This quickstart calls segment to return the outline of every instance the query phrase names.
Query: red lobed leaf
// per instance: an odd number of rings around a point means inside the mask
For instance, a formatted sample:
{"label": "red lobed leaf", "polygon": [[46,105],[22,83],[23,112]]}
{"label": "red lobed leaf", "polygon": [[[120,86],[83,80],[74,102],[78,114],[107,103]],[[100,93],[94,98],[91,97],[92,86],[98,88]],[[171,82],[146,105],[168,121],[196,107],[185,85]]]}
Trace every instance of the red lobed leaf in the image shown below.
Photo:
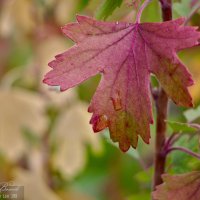
{"label": "red lobed leaf", "polygon": [[76,44],[71,48],[65,52],[56,56],[56,59],[48,64],[53,69],[45,75],[44,83],[54,86],[59,85],[62,91],[66,90],[74,86],[99,73],[102,73],[102,78],[90,104],[88,111],[93,113],[90,123],[93,125],[94,132],[99,132],[107,127],[109,128],[111,137],[114,142],[119,142],[119,146],[122,151],[127,151],[130,146],[137,148],[138,136],[140,135],[145,143],[149,143],[150,135],[150,125],[153,121],[150,97],[150,73],[154,73],[167,94],[176,104],[184,106],[192,106],[192,99],[188,91],[187,87],[193,84],[192,77],[183,64],[177,57],[176,52],[183,49],[191,47],[197,44],[200,37],[200,33],[196,31],[196,27],[183,26],[184,19],[180,19],[159,23],[118,23],[97,21],[89,17],[83,16],[77,16],[77,23],[68,24],[62,28],[63,33],[68,37],[72,39]]}
{"label": "red lobed leaf", "polygon": [[156,200],[199,200],[200,198],[200,172],[196,171],[197,172],[193,172],[179,175],[170,175],[166,174],[162,175],[162,176],[164,183],[156,187],[156,191],[153,192],[153,198]]}

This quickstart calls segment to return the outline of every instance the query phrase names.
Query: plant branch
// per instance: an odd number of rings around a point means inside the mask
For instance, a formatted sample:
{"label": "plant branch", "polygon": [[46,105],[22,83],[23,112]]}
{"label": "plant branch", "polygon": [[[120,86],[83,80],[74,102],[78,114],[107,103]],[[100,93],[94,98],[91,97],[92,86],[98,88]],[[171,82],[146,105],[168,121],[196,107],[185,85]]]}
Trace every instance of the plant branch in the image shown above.
{"label": "plant branch", "polygon": [[180,135],[181,134],[174,133],[166,140],[165,145],[165,149],[166,149],[173,144],[174,144],[174,143],[176,140]]}
{"label": "plant branch", "polygon": [[165,144],[165,149],[166,149],[170,146],[171,146],[178,140],[182,137],[184,136],[188,136],[192,137],[196,135],[200,134],[200,133],[198,130],[197,132],[191,133],[178,133],[174,132],[167,140]]}
{"label": "plant branch", "polygon": [[173,147],[169,148],[166,152],[166,155],[170,153],[171,152],[176,150],[181,151],[190,155],[196,158],[200,159],[200,154],[198,154],[186,148],[182,147]]}
{"label": "plant branch", "polygon": [[172,1],[170,0],[159,0],[161,5],[162,13],[163,22],[164,21],[168,21],[172,19]]}
{"label": "plant branch", "polygon": [[164,153],[164,147],[166,139],[166,121],[165,121],[167,117],[168,98],[166,94],[162,88],[161,90],[158,97],[158,98],[156,102],[157,122],[156,131],[155,152],[155,158],[154,175],[154,179],[153,188],[154,190],[156,186],[162,183],[162,179],[161,176],[164,172],[165,170],[165,166],[166,156]]}
{"label": "plant branch", "polygon": [[[166,139],[166,124],[167,114],[168,102],[168,98],[164,90],[160,89],[156,103],[157,123],[156,128],[156,132],[155,151],[154,177],[153,184],[153,190],[155,190],[155,187],[163,182],[161,176],[165,171],[165,168],[166,156],[164,152],[164,147]],[[162,12],[163,21],[167,21],[172,19],[172,4],[171,0],[160,0],[160,1]]]}

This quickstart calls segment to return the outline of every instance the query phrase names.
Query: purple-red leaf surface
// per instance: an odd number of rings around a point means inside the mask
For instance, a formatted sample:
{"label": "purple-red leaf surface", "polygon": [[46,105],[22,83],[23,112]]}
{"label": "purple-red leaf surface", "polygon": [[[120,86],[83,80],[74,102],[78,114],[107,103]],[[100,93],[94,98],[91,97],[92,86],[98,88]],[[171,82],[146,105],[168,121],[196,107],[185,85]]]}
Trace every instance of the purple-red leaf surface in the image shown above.
{"label": "purple-red leaf surface", "polygon": [[98,132],[108,127],[110,132],[111,137],[114,142],[119,142],[119,146],[122,151],[127,151],[130,146],[136,148],[139,134],[145,142],[149,144],[150,134],[150,128],[149,124],[153,122],[150,95],[150,74],[154,73],[167,94],[176,104],[184,106],[192,106],[192,100],[187,88],[193,84],[193,81],[190,74],[178,58],[176,52],[182,49],[191,47],[197,44],[200,37],[200,33],[196,31],[196,28],[182,25],[185,19],[181,19],[160,23],[114,23],[97,21],[91,18],[83,16],[77,16],[77,23],[68,24],[62,28],[63,33],[77,44],[62,54],[57,55],[49,65],[52,69],[45,77],[44,82],[51,86],[59,85],[62,91],[66,90],[77,85],[96,74],[101,73],[102,78],[98,87],[94,95],[88,110],[93,114],[90,122],[93,126],[94,131]]}
{"label": "purple-red leaf surface", "polygon": [[162,175],[162,176],[164,183],[156,187],[156,191],[153,192],[153,198],[156,200],[199,200],[200,198],[200,172],[196,171],[197,172],[193,172],[179,175],[173,175],[166,174]]}

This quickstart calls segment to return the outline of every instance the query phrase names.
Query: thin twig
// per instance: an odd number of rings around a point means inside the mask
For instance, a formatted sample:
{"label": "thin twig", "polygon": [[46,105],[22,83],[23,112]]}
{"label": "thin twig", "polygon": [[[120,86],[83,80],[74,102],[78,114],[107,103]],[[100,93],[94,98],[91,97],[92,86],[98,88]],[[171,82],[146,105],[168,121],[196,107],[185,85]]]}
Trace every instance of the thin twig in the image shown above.
{"label": "thin twig", "polygon": [[184,25],[187,25],[188,23],[196,12],[200,9],[200,2],[198,2],[193,8],[186,19],[184,23]]}
{"label": "thin twig", "polygon": [[186,148],[182,147],[178,147],[180,146],[176,147],[172,147],[170,148],[166,151],[166,155],[173,151],[177,151],[175,150],[181,151],[190,155],[196,158],[200,159],[200,154],[198,154]]}
{"label": "thin twig", "polygon": [[177,137],[177,133],[174,133],[166,140],[165,145],[165,149],[172,145],[174,143],[174,139]]}
{"label": "thin twig", "polygon": [[184,133],[178,133],[180,134],[177,133],[173,138],[171,141],[170,145],[172,145],[180,139],[183,134]]}
{"label": "thin twig", "polygon": [[172,136],[174,134],[173,138],[171,140],[169,137],[168,141],[170,139],[171,141],[170,140],[170,145],[173,145],[177,140],[183,136],[187,136],[194,137],[195,135],[199,135],[200,134],[198,131],[194,133],[173,133]]}

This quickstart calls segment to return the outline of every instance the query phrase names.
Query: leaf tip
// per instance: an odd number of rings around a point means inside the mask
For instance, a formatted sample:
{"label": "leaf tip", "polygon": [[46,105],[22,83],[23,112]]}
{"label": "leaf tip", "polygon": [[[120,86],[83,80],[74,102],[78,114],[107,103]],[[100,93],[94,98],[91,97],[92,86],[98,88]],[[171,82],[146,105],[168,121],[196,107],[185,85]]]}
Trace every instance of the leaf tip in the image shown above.
{"label": "leaf tip", "polygon": [[76,19],[78,23],[80,23],[86,20],[86,19],[90,19],[91,18],[83,15],[76,14]]}
{"label": "leaf tip", "polygon": [[193,102],[190,102],[189,107],[194,107],[194,106]]}
{"label": "leaf tip", "polygon": [[119,143],[119,147],[123,153],[125,153],[129,150],[130,146],[130,143],[128,142],[122,142],[124,143]]}
{"label": "leaf tip", "polygon": [[48,65],[49,67],[54,68],[54,67],[56,63],[55,62],[57,61],[54,60],[48,63]]}
{"label": "leaf tip", "polygon": [[45,84],[49,84],[47,82],[47,78],[46,77],[41,81]]}
{"label": "leaf tip", "polygon": [[97,133],[95,132],[99,132],[108,127],[109,123],[108,122],[108,117],[106,115],[103,115],[99,116],[93,116],[90,121],[90,125],[91,124],[94,126],[92,127],[94,132]]}
{"label": "leaf tip", "polygon": [[60,92],[64,92],[66,89],[61,86],[60,87]]}

